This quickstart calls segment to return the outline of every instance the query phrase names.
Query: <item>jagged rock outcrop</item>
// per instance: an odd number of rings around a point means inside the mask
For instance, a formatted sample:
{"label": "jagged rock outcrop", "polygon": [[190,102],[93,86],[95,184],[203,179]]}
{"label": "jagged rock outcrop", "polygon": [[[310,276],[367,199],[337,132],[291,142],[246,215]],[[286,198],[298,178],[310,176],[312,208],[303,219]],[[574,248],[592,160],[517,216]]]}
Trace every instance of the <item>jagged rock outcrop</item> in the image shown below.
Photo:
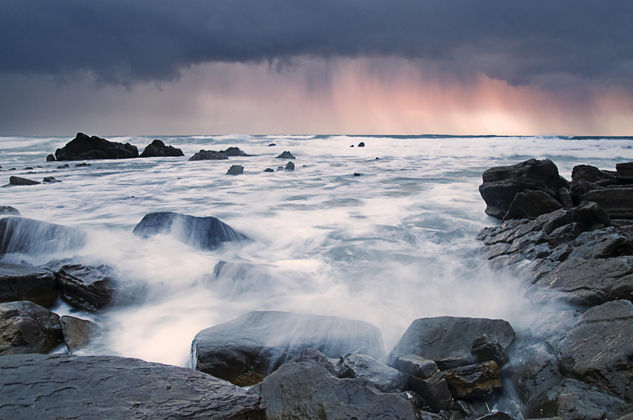
{"label": "jagged rock outcrop", "polygon": [[154,139],[150,144],[146,146],[142,153],[141,152],[140,157],[176,157],[185,156],[181,149],[166,144],[162,141],[158,139]]}
{"label": "jagged rock outcrop", "polygon": [[83,133],[77,133],[76,137],[61,148],[56,150],[55,157],[57,161],[93,160],[96,159],[122,159],[139,157],[138,150],[136,147],[128,143],[124,144],[110,141],[96,136],[88,136]]}

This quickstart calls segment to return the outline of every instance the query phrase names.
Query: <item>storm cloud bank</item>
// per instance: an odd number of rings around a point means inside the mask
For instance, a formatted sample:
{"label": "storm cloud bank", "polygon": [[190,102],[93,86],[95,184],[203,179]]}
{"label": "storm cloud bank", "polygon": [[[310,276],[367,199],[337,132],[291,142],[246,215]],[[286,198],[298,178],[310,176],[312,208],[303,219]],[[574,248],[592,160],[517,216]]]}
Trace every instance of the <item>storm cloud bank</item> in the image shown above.
{"label": "storm cloud bank", "polygon": [[47,75],[64,78],[83,72],[105,83],[129,85],[139,82],[176,80],[183,70],[196,65],[213,62],[289,62],[300,57],[335,58],[390,56],[432,63],[456,77],[470,77],[478,73],[516,85],[558,86],[581,82],[633,90],[633,2],[626,0],[560,0],[511,1],[503,0],[190,0],[118,0],[96,1],[74,0],[4,0],[0,6],[0,73]]}

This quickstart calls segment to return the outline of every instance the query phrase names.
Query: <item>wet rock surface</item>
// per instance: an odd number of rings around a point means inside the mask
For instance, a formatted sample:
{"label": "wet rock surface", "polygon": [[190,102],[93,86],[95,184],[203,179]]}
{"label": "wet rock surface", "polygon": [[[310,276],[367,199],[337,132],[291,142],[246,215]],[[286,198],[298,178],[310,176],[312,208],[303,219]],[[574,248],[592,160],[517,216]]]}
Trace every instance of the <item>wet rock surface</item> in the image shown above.
{"label": "wet rock surface", "polygon": [[247,392],[227,382],[189,369],[112,356],[19,355],[0,357],[0,415],[5,418],[183,418],[189,417],[219,419],[265,419],[265,412],[258,396]]}
{"label": "wet rock surface", "polygon": [[407,377],[396,369],[392,368],[368,355],[360,353],[351,353],[341,357],[335,368],[338,378],[361,378],[370,382],[378,389],[383,392],[399,392],[406,389],[407,381]]}
{"label": "wet rock surface", "polygon": [[416,410],[411,402],[394,393],[382,393],[368,381],[358,378],[337,378],[328,360],[320,353],[311,349],[300,352],[294,359],[287,361],[250,391],[261,396],[266,408],[266,416],[270,419],[299,418],[303,419],[316,418],[338,419],[363,418],[381,418],[414,419],[418,418]]}
{"label": "wet rock surface", "polygon": [[66,315],[60,318],[60,321],[65,344],[71,354],[80,349],[87,346],[100,332],[99,326],[91,321]]}
{"label": "wet rock surface", "polygon": [[79,230],[59,225],[21,217],[12,216],[0,218],[0,255],[11,253],[19,253],[32,254],[46,252],[53,252],[68,249],[75,249],[83,246],[85,239],[85,234]]}
{"label": "wet rock surface", "polygon": [[25,300],[31,301],[45,307],[51,307],[57,298],[57,290],[55,276],[51,271],[26,264],[9,264],[0,262],[0,302],[20,301]]}
{"label": "wet rock surface", "polygon": [[244,170],[244,167],[241,165],[232,165],[227,171],[226,175],[238,175],[243,174]]}
{"label": "wet rock surface", "polygon": [[141,152],[140,157],[176,157],[185,156],[181,149],[166,144],[162,141],[158,139],[154,139],[150,144],[146,146],[142,153]]}
{"label": "wet rock surface", "polygon": [[192,344],[192,359],[194,368],[242,386],[257,383],[302,349],[311,348],[319,350],[328,357],[337,358],[358,350],[380,359],[384,354],[380,332],[376,327],[364,322],[332,317],[272,311],[255,311],[246,314],[234,320],[203,330],[196,335]]}
{"label": "wet rock surface", "polygon": [[96,159],[117,159],[134,158],[139,157],[138,151],[136,147],[128,143],[124,144],[110,141],[96,136],[88,136],[83,133],[77,133],[76,137],[61,148],[56,150],[55,157],[57,161],[91,160]]}
{"label": "wet rock surface", "polygon": [[[63,343],[62,330],[59,317],[45,308],[29,301],[17,301],[0,303],[0,355],[28,353],[47,353]],[[0,377],[4,378],[4,372]]]}
{"label": "wet rock surface", "polygon": [[192,155],[189,159],[190,161],[209,160],[225,160],[229,158],[223,151],[201,150]]}
{"label": "wet rock surface", "polygon": [[69,264],[62,263],[49,265],[54,272],[61,299],[71,305],[72,307],[90,312],[98,312],[111,303],[114,294],[119,280],[117,275],[114,269],[106,265],[92,266],[88,266],[80,264]]}
{"label": "wet rock surface", "polygon": [[198,217],[169,212],[158,212],[145,215],[141,221],[134,228],[133,233],[139,236],[146,238],[158,234],[170,234],[178,240],[184,243],[204,249],[212,249],[216,248],[225,242],[234,241],[244,241],[249,239],[246,236],[234,230],[228,225],[214,217]]}

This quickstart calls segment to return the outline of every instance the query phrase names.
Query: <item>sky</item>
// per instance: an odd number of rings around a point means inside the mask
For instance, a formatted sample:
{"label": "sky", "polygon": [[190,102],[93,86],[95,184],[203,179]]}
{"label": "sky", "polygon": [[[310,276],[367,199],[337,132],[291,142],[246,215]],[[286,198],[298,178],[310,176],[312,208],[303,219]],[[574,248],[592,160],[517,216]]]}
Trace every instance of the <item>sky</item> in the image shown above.
{"label": "sky", "polygon": [[0,4],[0,135],[72,135],[78,131],[99,135],[206,134],[246,133],[265,134],[408,134],[633,135],[633,2],[629,0],[532,0],[528,1],[482,0],[3,0]]}

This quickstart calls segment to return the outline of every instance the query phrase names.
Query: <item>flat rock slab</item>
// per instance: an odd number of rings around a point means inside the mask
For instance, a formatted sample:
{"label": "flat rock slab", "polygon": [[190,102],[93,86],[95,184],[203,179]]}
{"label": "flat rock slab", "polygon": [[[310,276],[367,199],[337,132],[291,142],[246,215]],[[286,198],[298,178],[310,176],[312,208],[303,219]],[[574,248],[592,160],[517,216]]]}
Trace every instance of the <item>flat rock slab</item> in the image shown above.
{"label": "flat rock slab", "polygon": [[55,277],[51,271],[24,264],[12,264],[0,263],[0,302],[4,302],[28,300],[36,303],[42,306],[49,307],[56,301],[57,294]]}
{"label": "flat rock slab", "polygon": [[581,380],[599,387],[630,402],[633,402],[633,342],[633,304],[627,300],[616,300],[589,309],[580,317],[578,323],[560,343],[560,358],[562,367],[564,371]]}
{"label": "flat rock slab", "polygon": [[329,357],[336,358],[358,350],[380,359],[385,355],[380,332],[377,328],[366,322],[333,317],[272,311],[255,311],[246,314],[234,320],[203,330],[196,335],[192,344],[192,357],[194,368],[240,385],[251,385],[260,381],[294,354],[305,348],[315,348]]}
{"label": "flat rock slab", "polygon": [[133,233],[139,236],[146,238],[158,234],[169,234],[181,242],[204,249],[215,249],[225,242],[234,241],[243,241],[248,240],[247,236],[235,231],[233,228],[214,217],[198,217],[171,212],[157,212],[147,214],[143,218],[134,228]]}
{"label": "flat rock slab", "polygon": [[51,312],[47,309],[29,301],[12,302],[0,303],[0,355],[28,353],[47,353],[63,343],[62,329],[59,316]]}
{"label": "flat rock slab", "polygon": [[251,390],[261,395],[266,408],[267,419],[363,419],[372,418],[395,419],[417,419],[415,408],[411,402],[394,393],[381,393],[369,382],[362,379],[340,379],[333,376],[329,363],[322,354],[310,349],[304,351],[296,358],[285,363]]}
{"label": "flat rock slab", "polygon": [[513,329],[507,321],[496,319],[456,317],[419,318],[411,324],[389,356],[389,362],[393,363],[398,356],[417,355],[435,361],[441,370],[465,365],[473,362],[474,358],[471,352],[473,342],[481,336],[486,335],[494,339],[505,349],[513,342],[515,335]]}
{"label": "flat rock slab", "polygon": [[31,355],[0,356],[0,418],[182,418],[187,417],[221,419],[264,419],[264,409],[257,395],[250,394],[227,382],[189,369],[132,359],[109,356]]}
{"label": "flat rock slab", "polygon": [[85,241],[85,234],[79,230],[59,225],[26,218],[13,216],[9,217],[0,218],[0,255],[11,253],[18,253],[33,254],[45,252],[53,252],[68,249],[75,249],[81,247]]}

